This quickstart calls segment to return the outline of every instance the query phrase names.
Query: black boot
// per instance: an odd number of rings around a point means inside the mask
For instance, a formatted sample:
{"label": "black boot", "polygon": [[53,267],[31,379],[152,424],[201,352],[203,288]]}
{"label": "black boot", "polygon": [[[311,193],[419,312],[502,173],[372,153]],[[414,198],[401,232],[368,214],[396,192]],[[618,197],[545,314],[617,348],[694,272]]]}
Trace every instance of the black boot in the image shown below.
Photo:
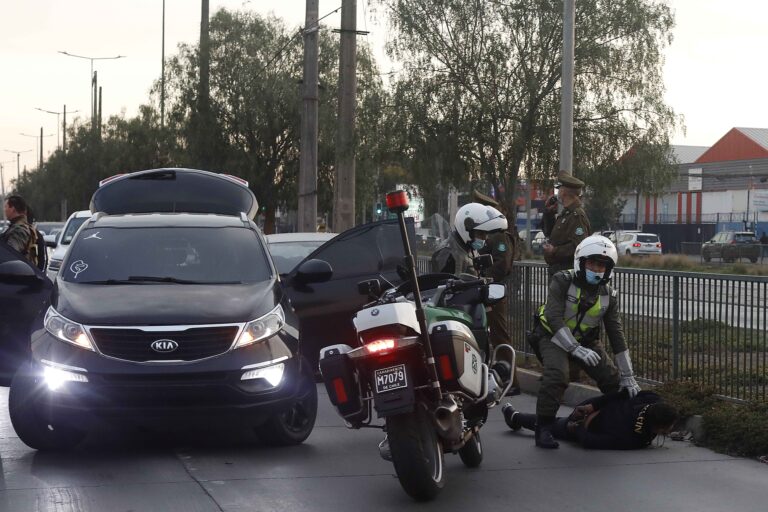
{"label": "black boot", "polygon": [[537,447],[548,449],[556,449],[559,447],[559,443],[555,439],[551,430],[553,426],[555,419],[551,417],[546,417],[538,416],[535,432],[535,443]]}
{"label": "black boot", "polygon": [[528,414],[517,411],[508,403],[503,406],[502,411],[506,423],[512,430],[517,431],[523,428],[534,431],[536,427],[536,416],[533,414]]}

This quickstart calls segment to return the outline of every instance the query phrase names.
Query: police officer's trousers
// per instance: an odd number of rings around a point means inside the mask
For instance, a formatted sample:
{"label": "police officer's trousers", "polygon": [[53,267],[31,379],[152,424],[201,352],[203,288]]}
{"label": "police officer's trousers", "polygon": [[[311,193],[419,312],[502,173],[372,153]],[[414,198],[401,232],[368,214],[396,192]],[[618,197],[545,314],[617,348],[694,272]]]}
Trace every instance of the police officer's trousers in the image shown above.
{"label": "police officer's trousers", "polygon": [[597,366],[591,367],[584,364],[579,360],[573,358],[561,348],[553,343],[548,335],[539,340],[539,347],[544,368],[537,403],[537,415],[554,419],[559,408],[564,393],[568,384],[569,361],[575,361],[596,383],[603,394],[619,390],[619,373],[601,343],[598,341],[584,345],[600,354],[600,361]]}

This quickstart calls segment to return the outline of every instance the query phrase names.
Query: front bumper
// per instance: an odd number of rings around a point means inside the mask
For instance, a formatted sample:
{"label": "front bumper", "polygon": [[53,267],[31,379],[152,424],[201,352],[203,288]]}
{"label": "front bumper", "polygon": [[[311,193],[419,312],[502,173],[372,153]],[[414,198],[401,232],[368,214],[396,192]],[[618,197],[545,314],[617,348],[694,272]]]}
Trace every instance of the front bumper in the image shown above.
{"label": "front bumper", "polygon": [[[272,339],[201,361],[178,363],[137,363],[112,359],[62,342],[44,331],[39,331],[33,342],[33,357],[26,370],[28,378],[32,380],[45,411],[58,421],[74,420],[80,425],[89,419],[113,418],[140,424],[176,422],[181,419],[223,420],[228,422],[239,419],[255,424],[290,406],[299,392],[303,374],[309,373],[279,339]],[[283,365],[282,379],[276,385],[263,378],[243,380],[243,375],[253,369],[272,368]],[[45,371],[53,367],[86,377],[87,381],[66,380],[54,389]]]}

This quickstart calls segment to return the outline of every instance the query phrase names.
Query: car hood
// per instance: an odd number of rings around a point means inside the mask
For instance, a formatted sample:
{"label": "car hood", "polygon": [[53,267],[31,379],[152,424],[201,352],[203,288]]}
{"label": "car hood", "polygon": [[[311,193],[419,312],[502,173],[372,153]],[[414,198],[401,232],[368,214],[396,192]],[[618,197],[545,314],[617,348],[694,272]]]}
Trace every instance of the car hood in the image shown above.
{"label": "car hood", "polygon": [[176,325],[238,323],[255,319],[269,312],[280,302],[282,291],[274,279],[254,284],[222,285],[146,284],[105,285],[70,283],[57,279],[52,302],[53,307],[66,318],[87,325]]}

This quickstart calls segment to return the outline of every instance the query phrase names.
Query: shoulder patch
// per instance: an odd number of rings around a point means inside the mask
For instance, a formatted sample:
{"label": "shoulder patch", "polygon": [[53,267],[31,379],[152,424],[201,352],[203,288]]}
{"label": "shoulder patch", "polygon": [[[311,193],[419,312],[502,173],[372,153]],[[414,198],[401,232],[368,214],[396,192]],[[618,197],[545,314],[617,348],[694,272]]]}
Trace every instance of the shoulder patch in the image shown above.
{"label": "shoulder patch", "polygon": [[505,244],[504,243],[500,243],[497,247],[497,250],[501,252],[505,252],[506,250],[507,249]]}
{"label": "shoulder patch", "polygon": [[614,298],[618,297],[618,290],[614,289],[612,289],[611,292],[611,297],[615,297]]}
{"label": "shoulder patch", "polygon": [[575,232],[576,235],[579,236],[583,235],[584,233],[584,231],[582,227],[578,227]]}

